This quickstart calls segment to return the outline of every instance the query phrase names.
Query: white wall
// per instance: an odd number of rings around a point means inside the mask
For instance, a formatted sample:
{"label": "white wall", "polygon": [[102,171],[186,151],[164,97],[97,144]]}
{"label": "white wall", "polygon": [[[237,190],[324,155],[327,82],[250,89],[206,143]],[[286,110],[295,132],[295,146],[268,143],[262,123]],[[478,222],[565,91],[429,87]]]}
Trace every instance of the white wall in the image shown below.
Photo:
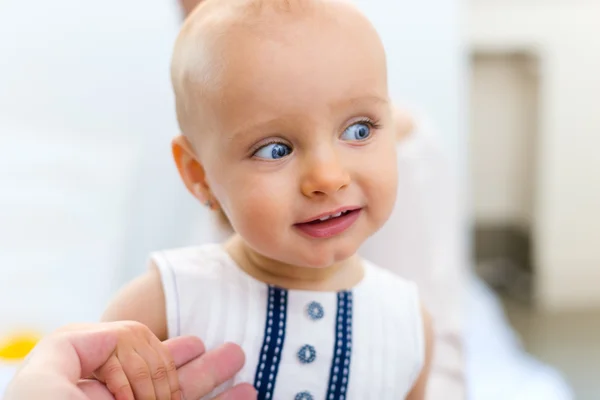
{"label": "white wall", "polygon": [[464,13],[462,0],[353,0],[371,20],[379,31],[387,51],[390,89],[394,99],[431,123],[433,130],[438,133],[441,142],[448,154],[457,165],[463,168],[466,158],[465,118],[466,114],[465,102],[467,67],[467,51],[463,34]]}
{"label": "white wall", "polygon": [[538,269],[537,292],[541,307],[552,310],[566,308],[600,306],[600,292],[597,284],[600,279],[600,160],[597,153],[600,146],[600,116],[598,98],[600,91],[600,3],[596,1],[483,1],[471,0],[469,14],[469,39],[473,48],[488,51],[507,51],[526,49],[538,54],[541,62],[540,129],[536,178],[538,187],[535,206],[536,265]]}
{"label": "white wall", "polygon": [[[0,213],[0,304],[11,306],[0,308],[0,332],[19,327],[47,330],[65,322],[96,319],[111,292],[123,282],[143,270],[148,251],[206,239],[209,229],[205,211],[193,201],[180,183],[170,159],[169,140],[177,133],[168,74],[171,46],[179,24],[175,0],[146,0],[89,2],[77,0],[1,0],[0,5]],[[440,129],[440,138],[455,158],[462,151],[462,85],[464,62],[458,28],[459,8],[454,0],[393,1],[359,1],[378,26],[390,53],[392,94],[408,105],[424,112]]]}
{"label": "white wall", "polygon": [[499,226],[511,226],[529,229],[532,223],[535,182],[533,178],[537,135],[537,81],[539,77],[536,72],[537,64],[533,58],[515,54],[497,55],[493,54],[476,54],[472,59],[472,67],[470,111],[469,159],[473,205],[472,213],[477,224]]}
{"label": "white wall", "polygon": [[[130,261],[134,259],[141,264],[145,243],[169,242],[165,232],[158,231],[150,211],[160,211],[148,197],[156,195],[135,180],[142,174],[151,174],[158,182],[175,173],[169,159],[169,140],[176,131],[168,72],[169,58],[178,20],[172,4],[164,0],[83,2],[76,0],[30,1],[2,0],[0,6],[0,261],[2,271],[0,283],[0,337],[3,330],[24,327],[43,331],[69,321],[96,319]],[[172,216],[173,200],[187,197],[174,195],[184,192],[180,185],[166,186],[161,203],[167,216]],[[141,161],[146,157],[155,159],[155,167],[148,163],[142,171]],[[140,210],[146,210],[147,226],[142,226]],[[177,241],[179,232],[175,229],[169,235]]]}

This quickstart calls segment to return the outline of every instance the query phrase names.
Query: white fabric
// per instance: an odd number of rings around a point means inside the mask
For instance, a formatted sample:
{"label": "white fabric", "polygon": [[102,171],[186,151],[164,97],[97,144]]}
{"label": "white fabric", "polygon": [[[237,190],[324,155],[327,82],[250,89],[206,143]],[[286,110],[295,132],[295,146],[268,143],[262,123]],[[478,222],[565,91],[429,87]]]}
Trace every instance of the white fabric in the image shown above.
{"label": "white fabric", "polygon": [[[208,350],[226,342],[233,342],[241,345],[246,354],[246,364],[234,380],[221,387],[214,395],[235,383],[246,382],[253,384],[264,336],[267,311],[268,286],[244,273],[219,245],[207,245],[155,253],[152,258],[162,277],[167,307],[169,336],[195,335],[204,339]],[[416,381],[424,360],[424,334],[416,285],[365,261],[365,277],[352,291],[352,344],[349,385],[346,398],[360,400],[372,398],[396,400],[405,397]],[[285,335],[273,399],[294,399],[297,394],[308,390],[315,400],[325,398],[335,344],[337,293],[289,290],[287,300],[287,321],[285,325]],[[311,364],[301,364],[296,353],[305,343],[315,347],[317,356]],[[306,314],[306,306],[314,300],[323,306],[324,318],[312,321]]]}
{"label": "white fabric", "polygon": [[465,346],[467,375],[469,379],[468,390],[469,399],[494,400],[573,400],[576,396],[558,371],[536,360],[524,352],[521,344],[515,333],[511,330],[503,312],[502,306],[492,291],[478,279],[472,279],[468,288],[468,315]]}

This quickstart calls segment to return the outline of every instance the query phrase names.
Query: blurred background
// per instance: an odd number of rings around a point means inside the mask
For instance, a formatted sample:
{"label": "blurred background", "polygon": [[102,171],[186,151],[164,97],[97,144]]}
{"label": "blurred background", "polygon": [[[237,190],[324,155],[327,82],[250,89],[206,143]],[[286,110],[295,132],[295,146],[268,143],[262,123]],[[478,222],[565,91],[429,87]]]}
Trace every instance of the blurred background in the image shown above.
{"label": "blurred background", "polygon": [[468,151],[474,245],[473,253],[477,272],[502,294],[509,317],[529,351],[561,369],[570,380],[579,399],[600,399],[600,386],[595,378],[600,368],[600,293],[596,284],[600,275],[600,162],[595,150],[600,141],[600,105],[596,98],[600,85],[598,74],[600,70],[600,1],[511,1],[473,0],[467,3],[467,37],[470,71]]}
{"label": "blurred background", "polygon": [[[571,385],[577,399],[600,399],[600,384],[595,377],[600,369],[600,229],[600,104],[596,96],[600,91],[600,0],[404,0],[395,2],[357,1],[383,35],[390,63],[390,83],[399,102],[428,123],[459,176],[467,213],[465,240],[470,243],[470,270],[495,291],[524,349],[553,368]],[[144,270],[149,251],[207,241],[214,234],[207,214],[185,191],[170,160],[169,140],[178,133],[169,78],[170,51],[182,17],[177,0],[108,0],[101,2],[0,0],[0,348],[13,337],[36,337],[72,321],[96,321],[114,291]],[[6,371],[14,365],[9,359],[20,351],[14,347],[4,355]]]}

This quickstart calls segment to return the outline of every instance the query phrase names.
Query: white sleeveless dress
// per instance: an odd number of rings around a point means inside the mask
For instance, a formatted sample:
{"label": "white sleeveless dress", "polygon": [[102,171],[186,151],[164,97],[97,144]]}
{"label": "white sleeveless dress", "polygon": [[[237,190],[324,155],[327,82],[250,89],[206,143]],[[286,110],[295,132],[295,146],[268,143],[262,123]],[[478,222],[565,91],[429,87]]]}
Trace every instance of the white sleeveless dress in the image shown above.
{"label": "white sleeveless dress", "polygon": [[209,398],[238,383],[249,382],[258,390],[258,400],[369,400],[404,399],[416,381],[424,362],[424,331],[416,285],[365,261],[365,275],[362,281],[351,290],[339,292],[324,292],[288,290],[270,286],[253,278],[240,269],[221,245],[206,245],[154,253],[151,259],[159,269],[165,294],[169,337],[192,335],[200,337],[208,350],[226,342],[234,342],[242,347],[246,356],[246,365],[234,378],[217,389]]}

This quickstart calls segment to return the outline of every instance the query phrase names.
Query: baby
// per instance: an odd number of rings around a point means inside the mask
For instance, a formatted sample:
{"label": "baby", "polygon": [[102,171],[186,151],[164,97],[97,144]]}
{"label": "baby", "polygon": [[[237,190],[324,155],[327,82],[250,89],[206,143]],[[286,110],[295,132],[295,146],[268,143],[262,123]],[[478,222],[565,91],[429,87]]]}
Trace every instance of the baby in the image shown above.
{"label": "baby", "polygon": [[138,398],[175,398],[177,384],[173,379],[171,364],[159,341],[182,335],[199,335],[210,349],[228,341],[241,345],[246,355],[246,365],[233,380],[215,390],[213,396],[241,383],[254,386],[260,399],[305,400],[423,399],[432,351],[431,321],[420,304],[416,286],[356,256],[360,245],[384,224],[393,210],[396,192],[396,122],[388,94],[385,52],[376,31],[362,14],[343,0],[206,0],[188,17],[176,42],[171,70],[181,135],[173,140],[172,151],[182,179],[192,194],[207,207],[226,216],[235,233],[226,243],[163,251],[152,254],[149,272],[124,288],[104,314],[104,320],[135,320],[147,326],[154,335],[130,335],[100,376],[114,393],[127,390]]}

